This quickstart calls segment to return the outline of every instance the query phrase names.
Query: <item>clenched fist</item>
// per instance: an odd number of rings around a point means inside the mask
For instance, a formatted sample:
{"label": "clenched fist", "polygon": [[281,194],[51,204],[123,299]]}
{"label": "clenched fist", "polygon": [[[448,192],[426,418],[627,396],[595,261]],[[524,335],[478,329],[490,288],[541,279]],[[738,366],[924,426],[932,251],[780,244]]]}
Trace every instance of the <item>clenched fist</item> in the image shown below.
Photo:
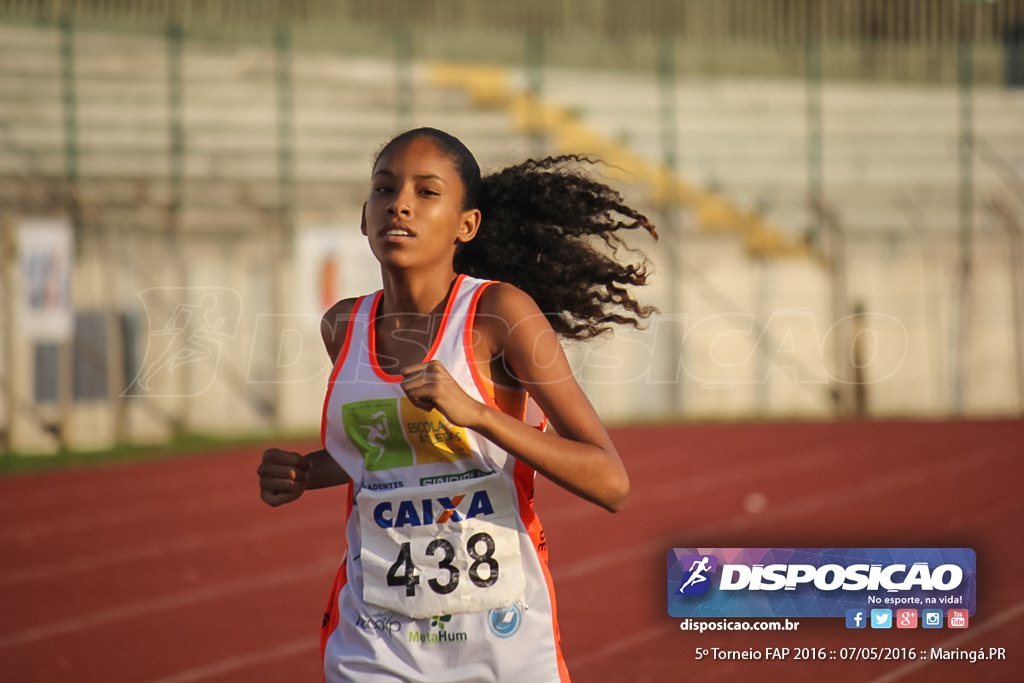
{"label": "clenched fist", "polygon": [[276,507],[297,500],[306,489],[308,481],[307,475],[312,467],[308,457],[296,452],[271,448],[264,451],[261,464],[257,468],[261,499],[270,506]]}

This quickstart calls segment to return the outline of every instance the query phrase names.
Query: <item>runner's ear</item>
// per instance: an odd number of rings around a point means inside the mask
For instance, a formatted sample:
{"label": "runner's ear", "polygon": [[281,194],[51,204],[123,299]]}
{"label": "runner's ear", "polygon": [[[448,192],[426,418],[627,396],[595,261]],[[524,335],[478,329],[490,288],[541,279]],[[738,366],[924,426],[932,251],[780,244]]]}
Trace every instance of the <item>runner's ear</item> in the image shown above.
{"label": "runner's ear", "polygon": [[477,209],[472,209],[462,213],[460,226],[456,241],[464,243],[472,240],[475,236],[479,228],[481,220],[481,212]]}

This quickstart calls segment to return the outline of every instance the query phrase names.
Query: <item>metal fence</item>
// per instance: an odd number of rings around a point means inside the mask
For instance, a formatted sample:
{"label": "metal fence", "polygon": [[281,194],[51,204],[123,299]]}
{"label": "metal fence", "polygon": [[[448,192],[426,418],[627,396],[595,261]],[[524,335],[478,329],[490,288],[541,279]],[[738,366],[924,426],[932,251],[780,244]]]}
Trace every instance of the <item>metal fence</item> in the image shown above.
{"label": "metal fence", "polygon": [[1001,42],[1019,30],[1024,20],[1024,3],[1016,0],[771,0],[636,0],[626,3],[615,0],[521,0],[512,4],[449,0],[289,0],[4,0],[0,7],[6,17],[48,21],[69,18],[129,26],[159,26],[171,20],[190,28],[204,24],[257,26],[264,25],[362,24],[380,27],[411,26],[421,29],[477,29],[501,26],[510,31],[539,31],[552,35],[585,32],[606,36],[629,34],[668,35],[691,39],[735,39],[801,43],[808,40],[949,42],[959,40]]}

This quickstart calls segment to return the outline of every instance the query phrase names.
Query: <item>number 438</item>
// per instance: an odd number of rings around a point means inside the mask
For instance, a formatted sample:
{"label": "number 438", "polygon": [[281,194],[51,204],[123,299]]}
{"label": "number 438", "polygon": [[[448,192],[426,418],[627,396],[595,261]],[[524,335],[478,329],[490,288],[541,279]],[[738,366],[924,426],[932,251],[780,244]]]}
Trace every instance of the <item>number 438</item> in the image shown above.
{"label": "number 438", "polygon": [[[476,587],[485,588],[491,586],[499,579],[499,564],[493,557],[495,550],[494,540],[489,534],[481,532],[469,537],[465,550],[473,561],[468,568],[469,579]],[[444,582],[440,581],[441,576],[427,580],[427,584],[434,592],[442,595],[451,593],[458,587],[460,580],[460,570],[452,564],[456,557],[456,549],[448,540],[437,537],[426,546],[426,555],[433,557],[440,551],[442,555],[437,564],[438,569],[448,571]],[[420,572],[413,560],[409,541],[400,545],[398,557],[387,573],[387,586],[392,587],[405,587],[406,596],[411,597],[415,595],[417,586],[420,582]],[[486,567],[485,571],[481,572],[482,567]]]}

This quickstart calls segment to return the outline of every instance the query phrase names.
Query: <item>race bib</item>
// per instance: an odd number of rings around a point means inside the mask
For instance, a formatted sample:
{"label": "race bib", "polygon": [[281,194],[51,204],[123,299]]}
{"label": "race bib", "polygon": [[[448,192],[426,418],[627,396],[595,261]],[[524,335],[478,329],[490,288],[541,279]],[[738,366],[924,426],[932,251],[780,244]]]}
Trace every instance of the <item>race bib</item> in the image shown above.
{"label": "race bib", "polygon": [[482,611],[509,605],[521,598],[525,585],[512,489],[498,474],[481,478],[410,489],[374,491],[362,489],[357,497],[362,543],[361,557],[364,585],[364,601],[413,618]]}

